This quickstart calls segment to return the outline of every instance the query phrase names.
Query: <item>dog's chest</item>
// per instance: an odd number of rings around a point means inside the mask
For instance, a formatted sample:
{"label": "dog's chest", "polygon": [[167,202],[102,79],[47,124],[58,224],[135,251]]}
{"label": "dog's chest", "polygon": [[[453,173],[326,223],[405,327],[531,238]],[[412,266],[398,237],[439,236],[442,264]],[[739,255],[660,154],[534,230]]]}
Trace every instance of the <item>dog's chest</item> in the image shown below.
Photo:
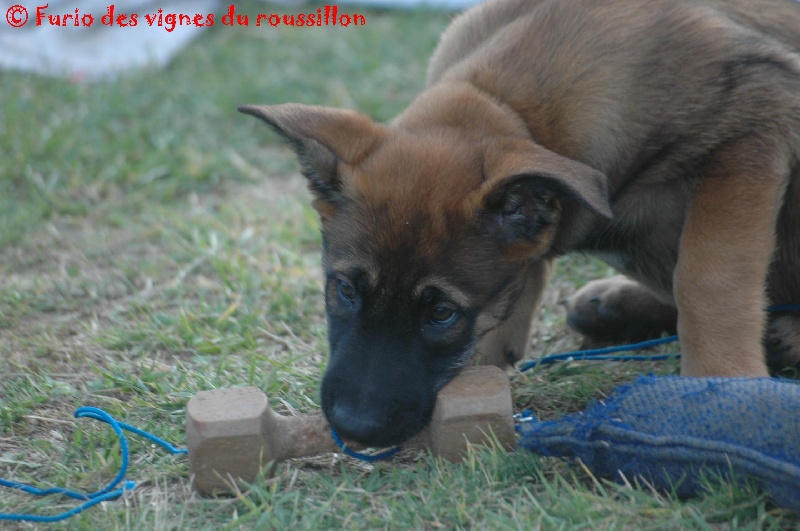
{"label": "dog's chest", "polygon": [[622,194],[618,195],[613,204],[614,218],[606,222],[594,222],[575,250],[588,253],[598,257],[619,271],[643,283],[666,300],[672,300],[672,284],[673,272],[677,262],[679,242],[685,218],[687,201],[682,189],[675,189],[675,183],[665,184],[632,187]]}

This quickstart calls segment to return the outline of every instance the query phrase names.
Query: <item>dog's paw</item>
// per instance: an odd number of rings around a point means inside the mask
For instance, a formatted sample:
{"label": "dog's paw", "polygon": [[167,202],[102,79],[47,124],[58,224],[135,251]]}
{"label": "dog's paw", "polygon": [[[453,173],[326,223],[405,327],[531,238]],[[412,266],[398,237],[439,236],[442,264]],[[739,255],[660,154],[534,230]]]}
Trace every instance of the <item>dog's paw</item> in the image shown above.
{"label": "dog's paw", "polygon": [[664,333],[675,334],[677,325],[677,310],[672,306],[664,303],[652,292],[640,284],[626,277],[620,275],[614,277],[591,281],[569,298],[563,301],[567,308],[567,322],[569,326],[584,336],[583,348],[595,348],[615,344],[632,343],[660,337]]}
{"label": "dog's paw", "polygon": [[796,374],[800,369],[800,316],[793,314],[783,314],[770,317],[764,344],[769,368],[774,374],[785,369],[794,370]]}

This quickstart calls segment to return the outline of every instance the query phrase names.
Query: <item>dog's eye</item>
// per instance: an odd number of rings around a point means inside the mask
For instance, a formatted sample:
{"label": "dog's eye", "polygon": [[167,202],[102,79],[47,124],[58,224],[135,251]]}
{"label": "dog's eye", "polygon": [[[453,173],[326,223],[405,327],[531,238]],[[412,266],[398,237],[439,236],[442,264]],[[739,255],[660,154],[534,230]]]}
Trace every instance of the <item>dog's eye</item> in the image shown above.
{"label": "dog's eye", "polygon": [[456,320],[457,314],[455,310],[449,307],[443,306],[439,306],[434,308],[431,314],[431,323],[439,325],[445,325],[450,324]]}
{"label": "dog's eye", "polygon": [[346,281],[341,279],[336,279],[337,290],[340,296],[349,301],[353,301],[356,295],[355,288],[351,284]]}

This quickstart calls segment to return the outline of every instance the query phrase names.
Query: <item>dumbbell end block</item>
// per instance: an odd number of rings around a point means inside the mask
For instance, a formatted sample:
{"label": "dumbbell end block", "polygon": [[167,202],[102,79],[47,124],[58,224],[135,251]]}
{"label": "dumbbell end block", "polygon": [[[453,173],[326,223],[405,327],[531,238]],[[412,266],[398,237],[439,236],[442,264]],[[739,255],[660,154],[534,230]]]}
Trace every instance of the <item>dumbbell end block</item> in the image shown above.
{"label": "dumbbell end block", "polygon": [[494,366],[466,367],[458,377],[440,391],[429,427],[429,446],[433,454],[450,461],[458,461],[464,458],[469,445],[482,445],[491,446],[496,444],[509,451],[516,447],[516,434],[512,413],[512,405],[508,377],[502,369]]}
{"label": "dumbbell end block", "polygon": [[262,420],[268,412],[267,397],[256,387],[243,387],[199,392],[187,403],[187,442],[193,485],[198,492],[208,495],[218,492],[230,492],[232,483],[238,480],[252,482],[265,462],[264,457],[272,454],[268,439],[262,437]]}

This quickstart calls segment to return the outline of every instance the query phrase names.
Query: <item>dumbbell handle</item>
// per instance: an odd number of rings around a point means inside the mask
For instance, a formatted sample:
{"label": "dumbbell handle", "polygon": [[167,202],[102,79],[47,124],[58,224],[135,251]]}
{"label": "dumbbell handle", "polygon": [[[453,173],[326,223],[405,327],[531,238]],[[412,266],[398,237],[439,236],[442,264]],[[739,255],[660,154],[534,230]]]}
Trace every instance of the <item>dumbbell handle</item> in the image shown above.
{"label": "dumbbell handle", "polygon": [[[273,452],[271,459],[275,461],[281,461],[292,458],[305,457],[332,452],[338,452],[342,450],[333,438],[329,424],[322,413],[293,416],[282,416],[270,408],[262,421],[262,433],[265,440],[270,440]],[[421,433],[404,443],[402,447],[415,448],[429,448],[429,428],[426,427]],[[362,444],[345,441],[347,448],[357,451],[365,449]]]}
{"label": "dumbbell handle", "polygon": [[[273,451],[272,460],[281,461],[292,458],[313,456],[324,453],[341,451],[339,447],[332,437],[330,426],[322,413],[293,416],[284,416],[277,413],[273,409],[268,409],[262,422],[262,433],[265,440],[269,440]],[[354,450],[360,450],[365,448],[359,444],[347,442],[347,447]]]}
{"label": "dumbbell handle", "polygon": [[292,458],[310,456],[328,452],[335,452],[338,448],[331,435],[329,425],[322,414],[313,414],[293,416],[283,416],[268,408],[262,420],[262,434],[265,440],[269,440],[273,453],[269,460],[280,461]]}

